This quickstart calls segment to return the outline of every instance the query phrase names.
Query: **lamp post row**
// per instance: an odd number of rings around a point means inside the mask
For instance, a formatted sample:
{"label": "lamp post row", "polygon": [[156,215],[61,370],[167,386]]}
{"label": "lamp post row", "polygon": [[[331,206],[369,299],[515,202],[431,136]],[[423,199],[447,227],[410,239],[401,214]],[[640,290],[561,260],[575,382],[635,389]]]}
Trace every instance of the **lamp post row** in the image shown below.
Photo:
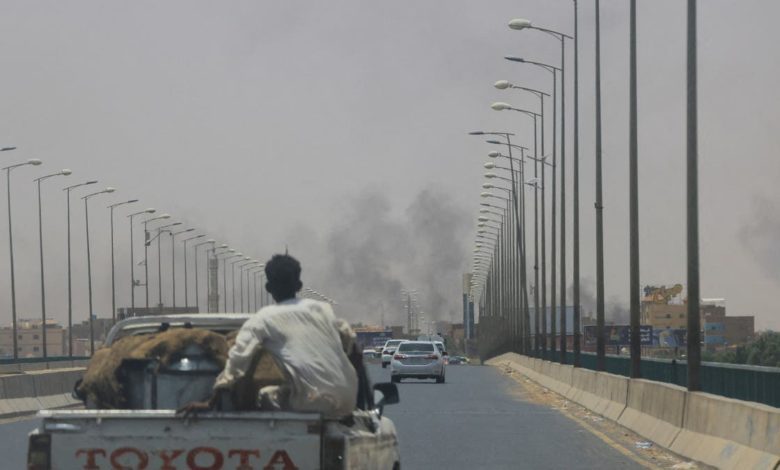
{"label": "lamp post row", "polygon": [[[567,39],[574,42],[574,99],[572,228],[573,306],[573,364],[579,367],[581,348],[580,325],[579,152],[578,1],[573,0],[574,22],[574,35],[570,36],[557,31],[532,25],[528,20],[516,19],[509,22],[509,28],[517,30],[534,29],[555,37],[561,44],[561,67],[507,55],[507,60],[535,65],[553,73],[553,109],[552,194],[550,299],[551,303],[550,330],[552,341],[548,352],[546,320],[546,268],[544,184],[546,157],[544,146],[545,131],[541,131],[542,157],[536,153],[537,117],[544,124],[544,94],[537,90],[511,84],[504,79],[494,84],[497,89],[515,88],[535,93],[541,99],[539,115],[504,103],[493,103],[492,109],[519,111],[534,117],[534,158],[534,180],[521,183],[534,188],[534,296],[534,351],[551,360],[556,360],[556,234],[556,180],[560,177],[560,311],[560,354],[557,358],[561,363],[567,363],[566,267],[566,154],[565,47]],[[698,203],[696,0],[687,0],[687,207],[688,211],[687,246],[689,299],[688,304],[688,367],[689,389],[698,391],[700,357]],[[631,377],[641,377],[639,245],[638,230],[638,153],[636,15],[636,0],[631,0],[629,18],[629,157],[630,325]],[[596,343],[597,369],[605,370],[604,310],[603,184],[602,169],[600,1],[595,0],[595,171],[596,267]],[[501,243],[498,239],[489,258],[479,231],[470,294],[472,298],[479,296],[480,307],[489,317],[496,314],[496,305],[500,306],[502,280],[494,277],[501,274]],[[540,317],[538,262],[538,193],[542,190],[542,219],[541,308],[543,313]],[[525,217],[516,220],[523,225],[518,231],[521,265],[521,287],[525,287],[524,246]],[[560,73],[560,117],[561,139],[557,138],[557,115],[558,73]],[[471,132],[478,135],[491,134],[505,136],[504,144],[511,151],[510,133],[494,132]],[[517,198],[511,159],[512,199]],[[542,163],[542,183],[540,189],[537,168]],[[484,166],[489,169],[500,168],[489,163]],[[524,199],[520,191],[521,207],[524,212]],[[527,343],[521,340],[521,353]],[[522,325],[528,325],[528,320],[521,320]]]}
{"label": "lamp post row", "polygon": [[[43,216],[44,209],[42,200],[43,182],[58,176],[68,176],[72,174],[72,170],[65,169],[41,176],[33,179],[37,189],[41,315],[41,349],[42,357],[49,357],[47,328],[46,291]],[[22,162],[4,166],[0,170],[6,172],[7,212],[9,236],[9,262],[11,285],[11,314],[13,359],[19,359],[18,325],[14,255],[11,186],[11,171],[24,166],[38,166],[43,163],[38,159],[29,159]],[[68,356],[73,357],[73,307],[72,274],[71,192],[79,188],[95,184],[98,180],[90,180],[64,187],[66,198],[67,276],[68,345],[67,350]],[[85,214],[87,274],[89,339],[90,353],[95,351],[95,343],[92,274],[92,247],[90,238],[89,215],[89,202],[92,198],[116,191],[111,186],[83,196]],[[108,205],[110,213],[111,277],[112,320],[116,322],[116,270],[115,247],[115,209],[121,206],[137,203],[137,198]],[[150,208],[127,215],[130,222],[130,248],[131,310],[135,313],[135,288],[142,284],[135,279],[134,232],[133,218],[145,214],[153,214],[156,209]],[[244,275],[264,266],[259,262],[252,260],[241,267],[241,285],[232,289],[241,291],[241,311],[249,311],[250,301],[244,295]],[[174,308],[176,283],[175,272],[175,236],[195,230],[190,228],[177,232],[166,231],[171,234],[172,246],[172,291]],[[189,305],[187,258],[187,242],[206,236],[201,234],[183,240],[184,248],[185,278],[185,304]],[[168,214],[144,220],[145,243],[148,247],[148,222],[170,218]],[[197,275],[197,247],[208,244],[215,245],[213,240],[196,245],[196,297],[198,296]],[[159,235],[168,226],[180,225],[180,222],[157,228]],[[255,307],[265,302],[261,295],[254,303]],[[12,151],[17,147],[1,147],[0,152]],[[251,282],[258,283],[258,272],[254,272]],[[145,281],[146,295],[148,300],[148,287]],[[158,286],[161,304],[161,285]],[[146,253],[144,265],[149,260]],[[158,274],[160,269],[158,251]],[[233,302],[234,311],[237,304]],[[195,305],[199,305],[198,298]]]}

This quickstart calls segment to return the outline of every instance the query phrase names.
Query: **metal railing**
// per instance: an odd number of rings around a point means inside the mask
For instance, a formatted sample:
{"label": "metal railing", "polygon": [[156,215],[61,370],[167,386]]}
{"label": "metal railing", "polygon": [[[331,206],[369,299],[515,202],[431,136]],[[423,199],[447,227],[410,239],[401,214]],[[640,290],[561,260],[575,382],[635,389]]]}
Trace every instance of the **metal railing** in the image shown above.
{"label": "metal railing", "polygon": [[[701,391],[731,398],[760,403],[780,408],[780,368],[722,363],[702,362],[700,371]],[[642,378],[687,387],[687,364],[685,360],[676,360],[649,358],[642,358],[641,363]],[[630,360],[629,356],[606,355],[605,372],[628,377],[630,370]],[[581,367],[592,370],[597,370],[595,353],[581,352]],[[573,353],[567,352],[567,363],[573,363]]]}

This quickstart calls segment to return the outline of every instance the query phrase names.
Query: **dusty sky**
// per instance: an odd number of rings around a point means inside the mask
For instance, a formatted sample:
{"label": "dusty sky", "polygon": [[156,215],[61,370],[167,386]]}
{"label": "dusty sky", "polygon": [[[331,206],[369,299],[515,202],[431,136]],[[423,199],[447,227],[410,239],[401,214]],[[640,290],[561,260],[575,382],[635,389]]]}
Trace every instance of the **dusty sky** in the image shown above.
{"label": "dusty sky", "polygon": [[[430,319],[459,319],[460,275],[469,262],[487,144],[465,133],[475,129],[511,130],[528,141],[528,120],[517,114],[492,112],[489,103],[500,100],[531,108],[536,101],[520,93],[495,90],[491,84],[500,78],[531,87],[550,89],[549,74],[501,59],[512,54],[554,63],[559,59],[556,42],[542,33],[509,31],[505,23],[518,16],[557,30],[572,31],[571,2],[563,0],[370,2],[352,0],[263,2],[151,1],[117,2],[4,1],[0,7],[0,143],[20,148],[0,155],[2,165],[28,158],[44,159],[43,167],[16,169],[12,179],[19,317],[40,316],[35,189],[31,178],[68,167],[74,174],[44,183],[44,232],[48,315],[64,320],[66,312],[65,205],[61,187],[94,178],[119,189],[114,195],[91,201],[96,313],[110,315],[110,276],[107,203],[139,197],[138,208],[153,206],[261,261],[286,246],[303,261],[306,283],[340,301],[342,314],[355,321],[401,323],[400,287],[415,288]],[[780,170],[777,157],[780,100],[775,84],[780,65],[774,28],[780,5],[770,0],[700,2],[700,148],[702,295],[725,298],[729,314],[756,314],[758,328],[780,328],[776,296],[780,283],[780,194],[775,186]],[[684,130],[684,5],[679,1],[657,0],[639,5],[639,100],[641,284],[685,283]],[[602,1],[606,262],[606,291],[611,304],[624,304],[628,296],[627,118],[628,2]],[[582,275],[585,286],[594,279],[593,169],[593,3],[580,1]],[[73,197],[74,302],[76,318],[87,318],[83,204]],[[124,209],[117,212],[118,305],[128,305],[128,227]],[[7,234],[4,209],[0,237],[0,324],[10,323]]]}

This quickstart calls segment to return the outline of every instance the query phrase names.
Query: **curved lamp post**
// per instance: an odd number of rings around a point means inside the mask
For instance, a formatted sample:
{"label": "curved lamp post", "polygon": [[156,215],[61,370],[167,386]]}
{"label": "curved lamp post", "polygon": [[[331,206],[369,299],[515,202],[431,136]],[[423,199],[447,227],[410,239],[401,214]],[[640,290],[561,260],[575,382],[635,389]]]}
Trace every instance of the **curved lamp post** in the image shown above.
{"label": "curved lamp post", "polygon": [[145,288],[145,299],[147,314],[149,311],[149,289],[148,266],[148,248],[151,242],[148,229],[148,224],[153,221],[170,219],[170,214],[164,213],[160,215],[143,221],[144,227],[144,260],[145,282],[144,284]]}
{"label": "curved lamp post", "polygon": [[88,285],[88,310],[89,318],[90,340],[90,356],[94,354],[95,349],[94,344],[94,326],[93,299],[92,288],[91,259],[89,226],[88,205],[88,201],[93,197],[103,194],[110,194],[116,190],[112,187],[106,187],[104,190],[92,193],[82,197],[85,207],[85,217],[87,257]]}
{"label": "curved lamp post", "polygon": [[67,225],[67,237],[68,293],[68,356],[73,357],[72,345],[73,347],[72,336],[72,274],[71,251],[71,218],[70,191],[76,188],[98,183],[98,180],[92,180],[82,183],[68,186],[62,189],[66,191]]}
{"label": "curved lamp post", "polygon": [[47,350],[46,315],[45,281],[44,270],[43,234],[42,227],[42,209],[41,186],[42,181],[57,176],[69,176],[72,172],[68,169],[64,169],[58,172],[39,177],[33,180],[37,185],[39,236],[40,270],[41,294],[41,314],[42,322],[41,327],[42,333],[41,337],[42,341],[42,358],[48,357]]}
{"label": "curved lamp post", "polygon": [[[188,284],[187,247],[188,242],[205,237],[205,234],[199,234],[182,240],[183,246],[184,268],[184,303],[185,307],[189,307]],[[197,267],[196,269],[196,276],[197,274]]]}
{"label": "curved lamp post", "polygon": [[117,207],[138,202],[138,199],[135,199],[113,204],[108,206],[110,210],[110,231],[111,253],[111,274],[112,296],[112,319],[115,324],[116,321],[116,307],[115,284],[115,261],[114,238],[114,209]]}
{"label": "curved lamp post", "polygon": [[[11,291],[12,331],[13,338],[12,342],[13,348],[13,358],[18,360],[17,325],[16,296],[15,289],[15,280],[14,257],[11,206],[11,194],[10,175],[11,171],[17,168],[28,165],[37,166],[43,163],[38,159],[28,159],[27,161],[7,166],[2,168],[6,173],[7,188],[8,220],[9,240],[10,262]],[[16,147],[7,147],[8,150],[12,150]]]}
{"label": "curved lamp post", "polygon": [[140,285],[140,281],[135,281],[134,269],[135,265],[134,256],[134,246],[133,237],[134,233],[133,218],[139,215],[146,214],[153,214],[157,210],[153,208],[146,208],[148,209],[129,214],[128,216],[130,228],[130,263],[131,271],[130,269],[131,291],[131,306],[132,316],[136,316],[135,303],[135,296],[134,294],[136,286]]}
{"label": "curved lamp post", "polygon": [[[198,243],[194,245],[194,254],[195,262],[194,266],[195,274],[195,292],[196,300],[195,305],[199,314],[200,312],[199,280],[199,276],[198,261],[199,255],[198,251],[201,246],[211,245],[211,248],[213,256],[216,256],[216,250],[215,245],[216,241],[213,239],[209,239],[205,241]],[[219,248],[227,248],[227,245],[222,244]],[[207,256],[207,262],[208,260],[208,254]]]}

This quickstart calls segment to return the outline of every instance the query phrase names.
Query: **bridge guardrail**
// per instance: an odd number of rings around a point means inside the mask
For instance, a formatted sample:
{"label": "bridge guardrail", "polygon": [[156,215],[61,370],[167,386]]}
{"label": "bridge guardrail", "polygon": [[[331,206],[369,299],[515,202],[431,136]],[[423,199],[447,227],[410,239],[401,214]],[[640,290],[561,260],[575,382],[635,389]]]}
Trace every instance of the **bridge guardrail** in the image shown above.
{"label": "bridge guardrail", "polygon": [[[780,368],[732,364],[703,362],[700,371],[701,391],[726,397],[780,407]],[[687,364],[685,360],[674,360],[650,358],[642,358],[641,363],[642,378],[645,379],[687,387]],[[628,377],[630,369],[630,358],[626,356],[606,355],[605,372]],[[596,354],[583,352],[581,356],[581,367],[596,371]],[[573,352],[567,352],[566,362],[571,365],[574,360]]]}
{"label": "bridge guardrail", "polygon": [[604,372],[591,372],[599,386],[584,390],[577,388],[589,382],[583,379],[571,365],[551,365],[551,362],[507,352],[488,361],[492,365],[507,365],[553,391],[566,391],[567,398],[607,418],[614,419],[615,411],[619,411],[617,422],[640,435],[681,455],[720,468],[738,470],[749,468],[780,468],[780,409],[766,405],[733,399],[702,392],[690,392],[679,386],[643,379],[630,379]]}

